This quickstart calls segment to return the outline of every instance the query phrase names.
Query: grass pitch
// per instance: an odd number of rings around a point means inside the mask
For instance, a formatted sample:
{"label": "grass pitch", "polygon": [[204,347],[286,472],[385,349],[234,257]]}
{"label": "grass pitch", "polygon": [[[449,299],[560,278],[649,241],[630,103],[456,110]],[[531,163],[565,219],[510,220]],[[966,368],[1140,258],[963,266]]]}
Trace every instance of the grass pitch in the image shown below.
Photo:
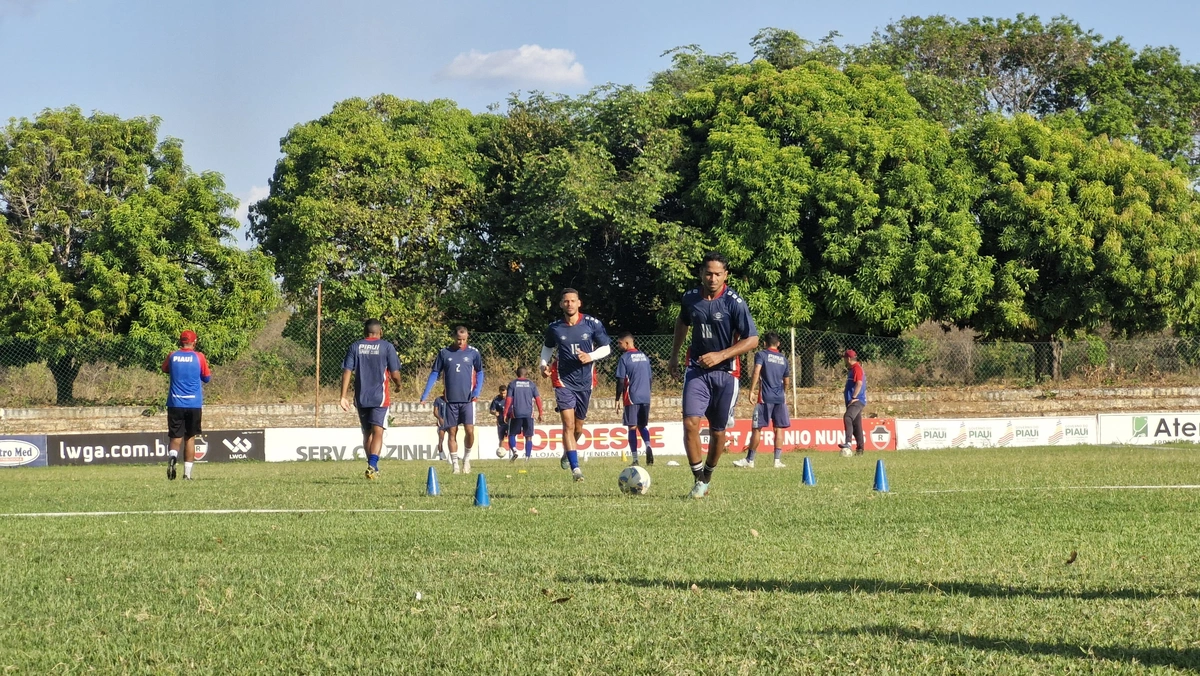
{"label": "grass pitch", "polygon": [[[684,500],[692,481],[687,467],[653,466],[651,494],[628,498],[617,491],[618,462],[592,460],[580,485],[551,461],[519,464],[476,462],[490,482],[492,509],[473,508],[474,476],[453,476],[439,465],[443,497],[423,497],[426,464],[384,461],[380,480],[366,483],[359,463],[201,465],[195,482],[166,482],[162,466],[18,469],[0,472],[0,513],[207,509],[399,509],[403,511],[99,516],[42,518],[4,516],[0,536],[0,673],[84,672],[627,673],[1168,673],[1200,670],[1200,489],[1093,487],[1200,484],[1200,456],[1191,448],[1075,448],[894,452],[852,459],[815,453],[816,488],[801,485],[801,457],[789,456],[787,469],[736,470],[723,460],[708,500]],[[884,457],[893,493],[871,491],[875,458]]]}

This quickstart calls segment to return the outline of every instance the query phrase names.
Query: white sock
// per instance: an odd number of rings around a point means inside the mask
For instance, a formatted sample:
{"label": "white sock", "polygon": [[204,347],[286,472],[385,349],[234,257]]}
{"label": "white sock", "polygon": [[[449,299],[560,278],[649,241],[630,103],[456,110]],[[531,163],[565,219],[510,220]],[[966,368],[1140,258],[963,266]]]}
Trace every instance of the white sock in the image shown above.
{"label": "white sock", "polygon": [[452,463],[456,463],[459,461],[458,454],[453,452],[450,454],[450,458]]}
{"label": "white sock", "polygon": [[466,461],[469,457],[471,450],[472,449],[468,448],[463,451],[463,460]]}
{"label": "white sock", "polygon": [[191,478],[192,472],[193,462],[186,462],[185,460],[184,467],[184,476],[187,478]]}
{"label": "white sock", "polygon": [[169,457],[176,458],[178,457],[178,451],[173,449],[169,451]]}

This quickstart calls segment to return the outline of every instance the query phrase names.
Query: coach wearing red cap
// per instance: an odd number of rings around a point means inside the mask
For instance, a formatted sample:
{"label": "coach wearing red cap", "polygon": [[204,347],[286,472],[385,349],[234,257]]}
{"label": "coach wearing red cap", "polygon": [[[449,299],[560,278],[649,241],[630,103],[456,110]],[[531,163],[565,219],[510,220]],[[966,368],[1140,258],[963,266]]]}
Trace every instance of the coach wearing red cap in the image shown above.
{"label": "coach wearing red cap", "polygon": [[211,381],[211,375],[205,355],[195,350],[197,334],[190,330],[184,330],[180,336],[181,349],[171,353],[162,364],[162,371],[170,375],[170,384],[167,402],[169,449],[167,480],[175,480],[179,448],[183,446],[185,450],[184,480],[192,480],[192,471],[195,455],[195,437],[202,433],[201,420],[203,401],[203,384]]}
{"label": "coach wearing red cap", "polygon": [[862,367],[858,360],[856,352],[848,348],[844,353],[844,359],[848,369],[847,378],[844,390],[846,409],[844,416],[845,436],[845,442],[839,446],[844,450],[852,448],[851,439],[857,443],[856,453],[860,455],[864,453],[865,443],[862,420],[862,415],[866,402],[866,378]]}

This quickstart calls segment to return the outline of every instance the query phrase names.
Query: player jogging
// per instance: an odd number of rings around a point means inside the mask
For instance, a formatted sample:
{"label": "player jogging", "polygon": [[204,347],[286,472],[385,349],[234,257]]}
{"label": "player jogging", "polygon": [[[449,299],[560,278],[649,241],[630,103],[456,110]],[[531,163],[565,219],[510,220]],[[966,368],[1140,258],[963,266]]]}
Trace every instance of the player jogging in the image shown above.
{"label": "player jogging", "polygon": [[617,341],[618,348],[622,351],[616,369],[616,398],[623,406],[623,424],[627,427],[628,443],[632,458],[632,465],[639,465],[638,448],[639,435],[646,446],[646,465],[652,465],[654,461],[648,426],[652,372],[650,361],[647,355],[636,348],[633,335],[627,331],[620,334]]}
{"label": "player jogging", "polygon": [[447,403],[444,396],[440,395],[434,399],[433,406],[433,411],[435,419],[437,423],[438,449],[438,460],[445,460],[444,441],[447,429],[446,424],[446,413]]}
{"label": "player jogging", "polygon": [[389,378],[398,390],[401,383],[399,373],[401,367],[394,344],[381,338],[381,323],[376,319],[369,319],[364,322],[364,338],[350,344],[344,361],[341,386],[340,405],[345,412],[350,410],[348,392],[352,374],[354,382],[354,402],[359,418],[368,465],[365,474],[367,479],[374,480],[379,473],[378,462],[387,422],[390,403]]}
{"label": "player jogging", "polygon": [[169,445],[167,476],[168,480],[176,479],[178,454],[182,445],[185,454],[184,480],[192,480],[192,470],[195,457],[195,437],[202,433],[203,384],[211,381],[211,374],[205,355],[195,350],[198,335],[190,330],[184,330],[180,336],[180,349],[173,352],[163,361],[162,372],[169,374],[169,390],[167,400],[167,414]]}
{"label": "player jogging", "polygon": [[866,396],[867,384],[865,374],[854,350],[848,348],[844,353],[844,360],[847,367],[847,378],[844,389],[844,397],[846,408],[843,419],[844,423],[845,442],[838,447],[844,450],[852,449],[851,438],[857,444],[856,455],[863,455],[865,447],[865,440],[862,422],[862,414],[867,400]]}
{"label": "player jogging", "polygon": [[[738,379],[740,356],[753,350],[758,344],[757,329],[744,300],[725,284],[728,273],[726,258],[714,251],[705,256],[699,268],[700,286],[683,294],[680,313],[675,326],[673,347],[669,366],[673,376],[679,378],[678,353],[691,327],[691,342],[688,352],[683,394],[684,445],[695,481],[689,497],[700,499],[707,495],[712,474],[725,447],[727,427],[731,424],[738,393]],[[703,457],[699,432],[702,417],[709,421],[710,439],[707,458]]]}
{"label": "player jogging", "polygon": [[495,416],[498,439],[498,443],[501,449],[508,450],[511,448],[508,443],[508,426],[505,415],[505,404],[507,396],[507,386],[502,384],[499,388],[498,395],[491,400],[489,407],[489,413]]}
{"label": "player jogging", "polygon": [[567,288],[562,290],[559,304],[565,317],[552,323],[547,329],[540,360],[543,376],[550,378],[555,389],[556,407],[562,418],[564,454],[561,465],[570,468],[575,481],[583,481],[583,475],[578,463],[577,440],[582,433],[589,407],[591,394],[595,383],[594,362],[611,354],[610,339],[599,319],[580,313],[581,303],[578,290]]}
{"label": "player jogging", "polygon": [[524,435],[525,460],[529,460],[532,452],[534,428],[533,412],[536,406],[538,422],[543,420],[543,404],[536,384],[528,379],[529,368],[523,366],[516,369],[516,379],[510,382],[506,389],[507,395],[504,403],[503,416],[507,423],[508,443],[511,452],[510,461],[515,461],[518,455],[517,448],[517,434]]}
{"label": "player jogging", "polygon": [[[449,433],[448,443],[453,474],[470,472],[470,453],[475,441],[475,402],[483,389],[484,375],[481,356],[477,349],[469,345],[469,330],[462,325],[455,328],[455,344],[441,349],[435,359],[420,401],[424,404],[439,376],[444,376],[444,394],[447,403],[445,424]],[[457,430],[460,426],[464,428],[464,448],[460,466],[458,455]]]}
{"label": "player jogging", "polygon": [[771,426],[774,433],[774,467],[778,469],[786,467],[781,458],[782,451],[781,430],[790,427],[790,420],[785,393],[790,383],[790,366],[788,360],[778,351],[782,340],[777,333],[771,332],[764,337],[766,348],[756,354],[750,392],[752,396],[758,394],[752,417],[752,430],[746,459],[733,462],[735,467],[753,468],[760,442],[762,429]]}

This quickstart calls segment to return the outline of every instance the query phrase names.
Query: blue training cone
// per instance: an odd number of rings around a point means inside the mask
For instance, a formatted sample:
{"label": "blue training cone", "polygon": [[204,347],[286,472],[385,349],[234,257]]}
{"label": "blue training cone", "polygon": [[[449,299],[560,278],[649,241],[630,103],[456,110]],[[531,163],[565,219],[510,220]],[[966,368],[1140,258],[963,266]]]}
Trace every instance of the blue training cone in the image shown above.
{"label": "blue training cone", "polygon": [[430,466],[427,475],[426,496],[441,496],[440,486],[434,466]]}
{"label": "blue training cone", "polygon": [[480,473],[477,478],[477,483],[474,504],[477,507],[490,507],[490,501],[486,481],[484,475]]}
{"label": "blue training cone", "polygon": [[878,459],[876,467],[873,491],[886,492],[889,492],[888,482],[883,461]]}
{"label": "blue training cone", "polygon": [[816,486],[816,480],[809,457],[805,457],[803,461],[803,481],[804,485],[812,486]]}

